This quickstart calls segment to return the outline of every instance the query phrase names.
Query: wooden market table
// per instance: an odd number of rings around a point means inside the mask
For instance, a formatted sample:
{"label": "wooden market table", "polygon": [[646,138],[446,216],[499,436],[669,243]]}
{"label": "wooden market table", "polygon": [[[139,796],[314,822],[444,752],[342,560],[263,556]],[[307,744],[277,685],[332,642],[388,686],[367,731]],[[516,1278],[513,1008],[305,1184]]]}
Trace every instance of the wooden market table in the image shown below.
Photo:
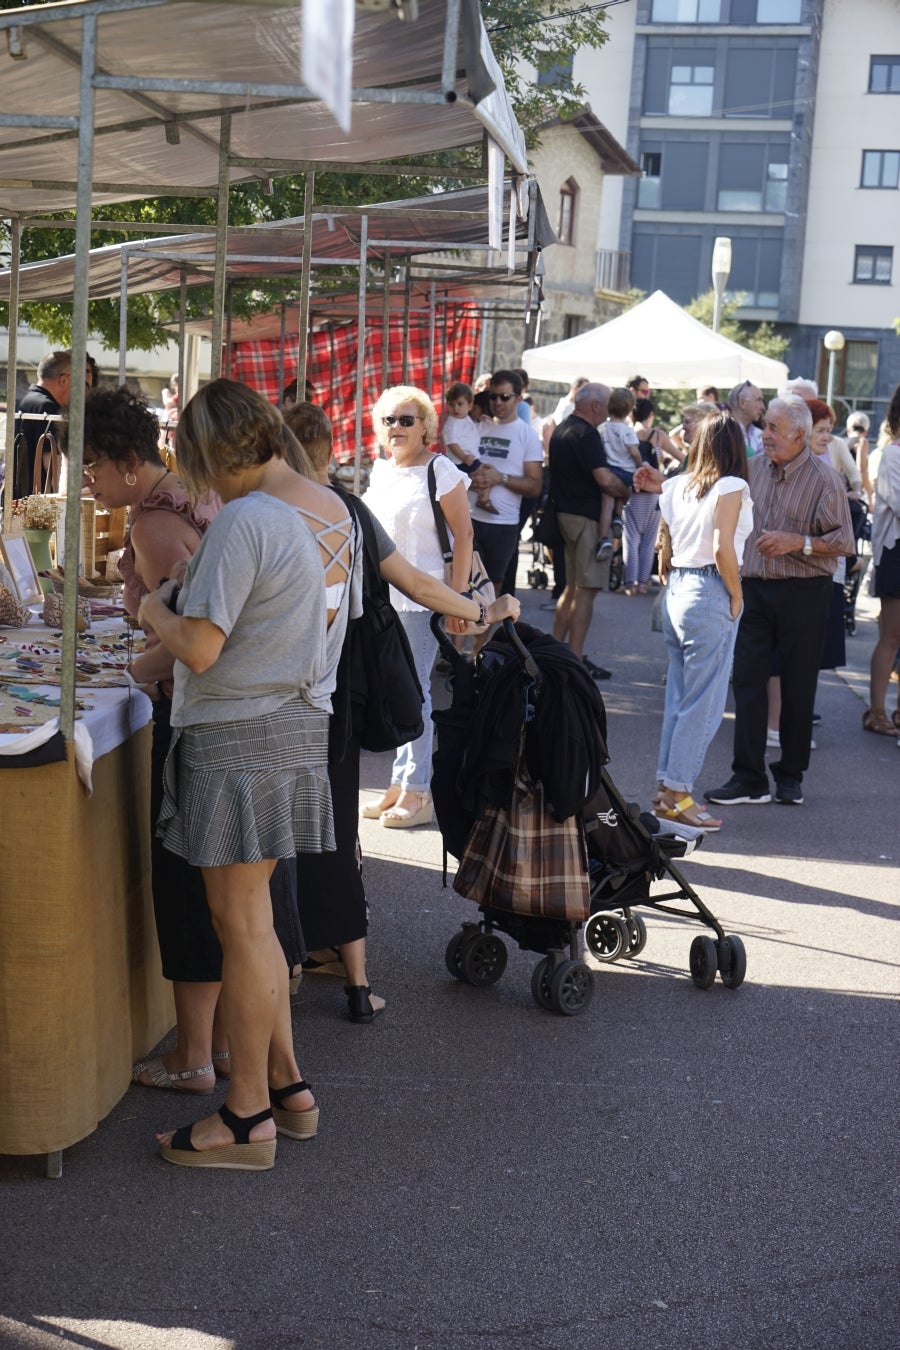
{"label": "wooden market table", "polygon": [[106,688],[91,697],[96,706],[86,721],[95,751],[92,796],[77,773],[74,742],[65,746],[66,759],[33,767],[0,767],[0,815],[4,838],[0,853],[0,1154],[48,1154],[48,1175],[61,1175],[61,1151],[90,1134],[127,1091],[132,1063],[155,1045],[175,1022],[170,984],[162,979],[150,887],[150,749],[149,700],[133,691]]}

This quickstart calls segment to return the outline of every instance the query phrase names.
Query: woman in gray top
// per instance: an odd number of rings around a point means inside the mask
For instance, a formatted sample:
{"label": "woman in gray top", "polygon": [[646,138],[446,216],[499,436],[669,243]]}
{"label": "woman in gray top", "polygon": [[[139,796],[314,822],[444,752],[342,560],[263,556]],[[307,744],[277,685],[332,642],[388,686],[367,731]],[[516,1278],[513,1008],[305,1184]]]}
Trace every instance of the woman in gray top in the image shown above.
{"label": "woman in gray top", "polygon": [[319,1112],[294,1058],[286,963],[275,938],[268,884],[276,859],[335,846],[327,765],[328,712],[321,695],[351,607],[356,545],[354,525],[339,498],[297,474],[284,459],[291,437],[276,409],[248,387],[220,378],[202,389],[182,411],[179,428],[179,470],[191,493],[216,492],[225,504],[190,560],[174,613],[172,581],[143,599],[139,616],[144,628],[152,628],[176,658],[172,712],[173,742],[166,768],[166,793],[157,828],[167,848],[202,868],[211,915],[223,949],[222,1002],[231,1055],[231,1083],[226,1103],[215,1116],[158,1137],[162,1157],[182,1165],[264,1171],[274,1166],[276,1131],[294,1138],[313,1137]]}

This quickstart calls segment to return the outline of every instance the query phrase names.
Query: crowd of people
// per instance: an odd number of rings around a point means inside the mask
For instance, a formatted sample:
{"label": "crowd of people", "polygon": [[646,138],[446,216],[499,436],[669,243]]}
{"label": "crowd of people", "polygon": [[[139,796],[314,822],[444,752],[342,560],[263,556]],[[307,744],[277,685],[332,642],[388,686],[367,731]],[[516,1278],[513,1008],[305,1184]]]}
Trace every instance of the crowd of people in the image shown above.
{"label": "crowd of people", "polygon": [[[639,375],[621,389],[579,378],[541,427],[528,400],[525,371],[502,369],[447,388],[441,411],[421,388],[397,385],[383,391],[370,412],[379,453],[361,501],[331,483],[332,445],[330,420],[311,398],[277,408],[251,389],[228,379],[215,379],[178,408],[177,473],[161,454],[159,419],[128,388],[89,388],[84,415],[84,487],[102,506],[130,508],[129,534],[121,564],[125,608],[148,637],[128,674],[152,698],[152,890],[164,975],[173,982],[178,1034],[172,1050],[133,1065],[135,1086],[206,1096],[226,1080],[227,1099],[217,1113],[157,1136],[162,1158],[183,1166],[265,1170],[274,1164],[277,1135],[302,1141],[316,1135],[320,1110],[297,1062],[288,995],[304,971],[341,978],[351,1021],[369,1023],[386,1005],[372,989],[366,965],[368,910],[359,859],[358,815],[395,830],[431,824],[431,685],[436,646],[428,624],[437,612],[455,641],[476,653],[495,623],[520,615],[515,585],[521,530],[540,511],[550,539],[556,584],[553,629],[598,681],[611,676],[584,652],[597,593],[608,586],[613,553],[623,551],[625,598],[660,587],[668,669],[653,809],[662,821],[711,832],[724,823],[707,808],[772,800],[800,805],[810,757],[818,670],[842,663],[843,567],[859,567],[860,516],[873,509],[874,592],[882,605],[864,729],[897,736],[900,712],[884,706],[900,643],[900,388],[892,400],[876,455],[863,417],[850,418],[847,441],[834,436],[835,413],[806,382],[795,381],[768,403],[748,381],[726,394],[702,386],[669,431],[657,426],[649,382]],[[389,781],[377,801],[358,801],[364,698],[346,671],[352,634],[366,604],[363,563],[368,551],[399,618],[423,696],[422,733],[396,748]],[[727,784],[694,796],[709,744],[722,720],[730,679],[735,703],[733,774]],[[58,352],[38,377],[62,410],[71,364]],[[349,710],[336,737],[338,704]]]}

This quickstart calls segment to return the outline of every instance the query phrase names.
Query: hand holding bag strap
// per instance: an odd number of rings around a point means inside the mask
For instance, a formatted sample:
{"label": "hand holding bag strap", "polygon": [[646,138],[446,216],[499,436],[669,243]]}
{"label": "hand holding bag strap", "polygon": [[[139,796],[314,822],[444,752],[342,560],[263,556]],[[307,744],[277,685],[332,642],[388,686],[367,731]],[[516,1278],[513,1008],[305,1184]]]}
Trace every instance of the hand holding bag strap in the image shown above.
{"label": "hand holding bag strap", "polygon": [[445,517],[437,497],[436,488],[436,474],[434,464],[434,456],[432,456],[427,468],[427,476],[429,493],[436,530],[443,560],[446,566],[452,566],[453,560],[453,554]]}

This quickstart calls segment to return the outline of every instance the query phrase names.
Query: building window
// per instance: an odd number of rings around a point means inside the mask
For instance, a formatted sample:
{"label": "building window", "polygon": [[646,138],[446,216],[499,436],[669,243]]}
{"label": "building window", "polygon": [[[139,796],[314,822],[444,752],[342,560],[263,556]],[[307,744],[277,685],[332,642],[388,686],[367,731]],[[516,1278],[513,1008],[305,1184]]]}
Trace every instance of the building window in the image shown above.
{"label": "building window", "polygon": [[653,0],[651,22],[660,23],[718,23],[721,18],[721,0]]}
{"label": "building window", "polygon": [[869,92],[879,93],[900,94],[900,56],[872,56],[870,60],[870,67]]}
{"label": "building window", "polygon": [[723,93],[723,112],[726,117],[786,119],[793,115],[796,92],[796,72],[798,48],[795,44],[777,43],[773,40],[773,45],[734,45],[728,50]]}
{"label": "building window", "polygon": [[661,203],[660,199],[661,177],[661,152],[645,152],[641,157],[642,178],[639,180],[637,205],[641,208],[658,209]]}
{"label": "building window", "polygon": [[857,245],[855,251],[855,256],[853,282],[859,284],[891,285],[892,277],[893,247],[885,246]]}
{"label": "building window", "polygon": [[900,184],[900,151],[883,151],[867,150],[863,152],[861,181],[860,186],[867,189],[880,188],[897,189]]}
{"label": "building window", "polygon": [[574,179],[570,178],[561,188],[560,193],[559,212],[557,234],[560,243],[571,245],[575,243],[575,226],[576,204],[578,193],[578,186]]}
{"label": "building window", "polygon": [[670,77],[668,107],[667,111],[670,116],[710,116],[712,112],[713,96],[714,66],[710,65],[672,65]]}
{"label": "building window", "polygon": [[802,0],[758,0],[756,18],[757,24],[782,24],[799,23],[801,18]]}
{"label": "building window", "polygon": [[720,151],[717,209],[723,211],[783,212],[785,208],[788,171],[788,145],[744,144],[736,143],[723,145]]}
{"label": "building window", "polygon": [[563,340],[568,340],[577,336],[584,331],[584,317],[579,315],[568,314],[564,316],[563,327]]}
{"label": "building window", "polygon": [[[870,400],[875,396],[878,364],[878,341],[847,340],[843,349],[836,354],[835,373],[835,388],[840,397],[858,400]],[[824,343],[819,343],[818,382],[820,388],[825,388],[827,384],[830,353],[824,348]]]}

